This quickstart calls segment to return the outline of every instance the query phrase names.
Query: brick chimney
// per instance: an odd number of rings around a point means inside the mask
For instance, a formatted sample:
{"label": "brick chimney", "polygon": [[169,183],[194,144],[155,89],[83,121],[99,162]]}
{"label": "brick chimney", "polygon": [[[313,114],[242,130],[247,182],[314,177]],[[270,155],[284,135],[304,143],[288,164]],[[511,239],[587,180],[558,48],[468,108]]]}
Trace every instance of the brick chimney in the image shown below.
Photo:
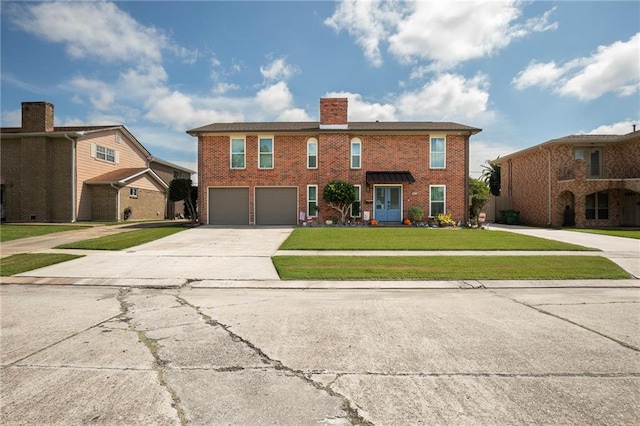
{"label": "brick chimney", "polygon": [[320,98],[320,129],[347,129],[348,123],[348,98]]}
{"label": "brick chimney", "polygon": [[50,132],[54,131],[54,108],[53,104],[46,102],[22,102],[22,131],[27,132]]}

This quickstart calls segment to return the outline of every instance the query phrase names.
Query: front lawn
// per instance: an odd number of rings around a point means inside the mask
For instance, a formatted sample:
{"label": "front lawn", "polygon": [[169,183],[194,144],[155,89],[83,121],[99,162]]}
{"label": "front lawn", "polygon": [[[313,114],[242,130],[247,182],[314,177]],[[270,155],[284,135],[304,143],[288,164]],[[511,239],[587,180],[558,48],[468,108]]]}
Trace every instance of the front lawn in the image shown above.
{"label": "front lawn", "polygon": [[589,233],[621,237],[627,238],[640,239],[640,230],[634,230],[612,229],[574,229],[576,228],[568,229],[565,228],[563,229],[579,232]]}
{"label": "front lawn", "polygon": [[282,280],[471,280],[484,280],[501,279],[510,280],[627,279],[632,277],[617,265],[608,259],[597,256],[433,256],[360,256],[274,256],[272,260]]}
{"label": "front lawn", "polygon": [[0,242],[4,242],[24,238],[39,236],[54,233],[75,230],[86,229],[88,226],[70,225],[34,225],[12,224],[4,224],[0,226]]}
{"label": "front lawn", "polygon": [[471,250],[486,251],[499,250],[514,251],[518,250],[547,251],[591,251],[595,250],[586,247],[555,241],[503,231],[495,231],[454,228],[436,229],[411,227],[399,228],[296,228],[280,247],[281,250],[442,250]]}
{"label": "front lawn", "polygon": [[97,250],[122,250],[159,239],[187,229],[186,226],[178,225],[176,226],[163,226],[140,229],[133,231],[129,231],[102,237],[66,244],[55,247],[57,249],[74,249]]}
{"label": "front lawn", "polygon": [[23,253],[9,256],[0,259],[0,276],[10,276],[24,272],[48,266],[81,257],[83,256],[65,254],[33,253]]}

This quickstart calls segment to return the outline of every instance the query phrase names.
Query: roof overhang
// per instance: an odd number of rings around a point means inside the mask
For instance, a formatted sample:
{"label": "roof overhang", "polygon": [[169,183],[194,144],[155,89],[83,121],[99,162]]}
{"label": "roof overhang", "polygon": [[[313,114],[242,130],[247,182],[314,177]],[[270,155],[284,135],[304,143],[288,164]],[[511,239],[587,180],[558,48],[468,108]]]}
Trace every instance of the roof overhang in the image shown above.
{"label": "roof overhang", "polygon": [[414,183],[415,179],[409,171],[367,171],[366,174],[366,184],[382,184],[405,183]]}

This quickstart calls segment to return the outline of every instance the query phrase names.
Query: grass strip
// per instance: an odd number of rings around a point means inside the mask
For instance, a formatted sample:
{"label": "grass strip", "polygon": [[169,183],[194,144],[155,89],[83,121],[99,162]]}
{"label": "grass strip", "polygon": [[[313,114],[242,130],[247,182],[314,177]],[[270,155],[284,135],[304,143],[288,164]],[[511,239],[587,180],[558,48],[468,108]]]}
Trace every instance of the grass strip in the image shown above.
{"label": "grass strip", "polygon": [[159,227],[147,228],[131,231],[122,232],[117,234],[66,244],[55,247],[57,249],[74,249],[97,250],[121,250],[163,238],[181,231],[188,229],[184,226],[161,226]]}
{"label": "grass strip", "polygon": [[515,251],[527,250],[540,251],[595,251],[594,249],[572,244],[503,231],[497,231],[451,228],[440,229],[407,227],[403,228],[366,228],[296,228],[280,247],[281,250],[425,250],[429,251],[438,250],[467,250],[490,251],[498,250]]}
{"label": "grass strip", "polygon": [[84,256],[67,254],[47,253],[23,253],[9,256],[0,259],[0,276],[10,276],[24,272],[44,267],[63,262],[82,257]]}
{"label": "grass strip", "polygon": [[284,256],[271,258],[282,280],[479,280],[506,279],[511,280],[534,279],[538,280],[609,279],[625,279],[632,278],[629,274],[609,259],[598,256],[419,256],[377,256],[373,257],[361,256]]}
{"label": "grass strip", "polygon": [[588,233],[620,237],[636,239],[640,239],[640,230],[632,230],[610,229],[570,229],[564,228],[562,229],[578,232]]}
{"label": "grass strip", "polygon": [[86,226],[70,225],[17,225],[5,224],[0,226],[0,242],[4,242],[19,239],[26,238],[67,231],[86,229]]}

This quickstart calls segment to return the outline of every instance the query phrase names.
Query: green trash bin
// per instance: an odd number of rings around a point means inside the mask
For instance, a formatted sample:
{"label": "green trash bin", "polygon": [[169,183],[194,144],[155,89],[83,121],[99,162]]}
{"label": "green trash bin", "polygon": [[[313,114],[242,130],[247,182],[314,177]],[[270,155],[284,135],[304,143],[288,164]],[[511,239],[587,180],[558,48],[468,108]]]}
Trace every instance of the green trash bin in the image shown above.
{"label": "green trash bin", "polygon": [[504,211],[500,211],[502,222],[511,225],[517,225],[519,222],[519,211],[509,210],[502,210]]}

